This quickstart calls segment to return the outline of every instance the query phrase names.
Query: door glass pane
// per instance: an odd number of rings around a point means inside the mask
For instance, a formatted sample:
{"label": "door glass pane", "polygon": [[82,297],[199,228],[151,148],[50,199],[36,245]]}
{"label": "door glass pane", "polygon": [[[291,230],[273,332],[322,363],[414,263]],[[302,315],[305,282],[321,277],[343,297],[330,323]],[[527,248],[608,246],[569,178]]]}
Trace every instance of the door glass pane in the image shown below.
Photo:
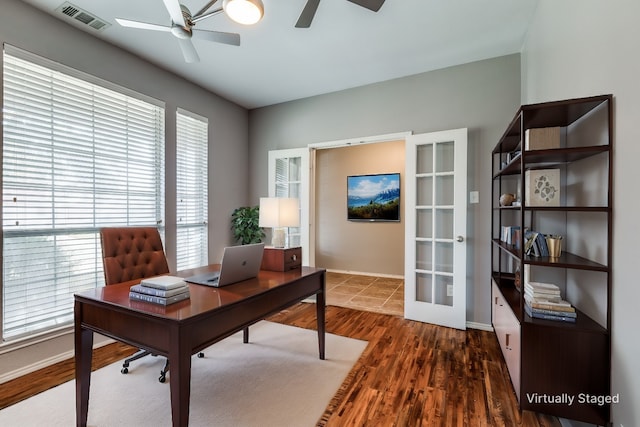
{"label": "door glass pane", "polygon": [[433,177],[421,177],[416,180],[417,191],[416,200],[417,206],[431,206],[433,203]]}
{"label": "door glass pane", "polygon": [[416,273],[416,301],[423,302],[432,303],[432,275],[424,273]]}
{"label": "door glass pane", "polygon": [[416,237],[423,238],[433,238],[432,221],[432,209],[418,209],[416,212]]}
{"label": "door glass pane", "polygon": [[301,246],[301,240],[300,229],[298,228],[294,228],[289,230],[290,233],[288,239],[289,237],[289,241],[288,243],[289,247],[296,247]]}
{"label": "door glass pane", "polygon": [[435,177],[436,181],[435,196],[435,204],[440,205],[452,206],[454,203],[454,175],[447,175],[445,176],[439,176]]}
{"label": "door glass pane", "polygon": [[289,186],[288,183],[277,182],[276,185],[275,196],[278,197],[288,197]]}
{"label": "door glass pane", "polygon": [[435,271],[442,272],[453,273],[453,242],[435,242]]}
{"label": "door glass pane", "polygon": [[454,169],[454,141],[439,143],[436,146],[436,172],[452,172]]}
{"label": "door glass pane", "polygon": [[300,183],[291,183],[290,185],[289,183],[289,188],[288,197],[296,198],[300,198]]}
{"label": "door glass pane", "polygon": [[416,244],[416,268],[422,270],[432,270],[432,242],[417,241]]}
{"label": "door glass pane", "polygon": [[429,173],[433,173],[433,150],[432,145],[421,145],[417,147],[417,156],[416,173],[419,174]]}
{"label": "door glass pane", "polygon": [[435,235],[436,238],[447,239],[453,239],[453,221],[454,217],[453,213],[453,209],[436,209],[435,212],[436,217],[435,220],[435,228],[436,226]]}
{"label": "door glass pane", "polygon": [[301,159],[300,157],[292,157],[294,158],[289,158],[289,181],[300,181],[301,179],[301,173],[300,169]]}
{"label": "door glass pane", "polygon": [[440,305],[453,306],[453,279],[451,276],[435,275],[435,303]]}

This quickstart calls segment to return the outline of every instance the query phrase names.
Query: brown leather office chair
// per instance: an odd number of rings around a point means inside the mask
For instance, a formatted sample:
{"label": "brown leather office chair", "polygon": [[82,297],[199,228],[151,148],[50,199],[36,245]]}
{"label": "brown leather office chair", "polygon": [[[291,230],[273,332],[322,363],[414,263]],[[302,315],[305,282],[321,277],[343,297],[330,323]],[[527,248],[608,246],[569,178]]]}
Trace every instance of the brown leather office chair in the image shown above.
{"label": "brown leather office chair", "polygon": [[[109,285],[170,273],[158,228],[150,227],[111,227],[101,229],[100,233],[102,249],[105,284]],[[129,363],[150,354],[147,350],[141,350],[124,361],[121,371],[124,375],[128,372]],[[167,360],[159,378],[159,382],[165,382],[169,364]]]}

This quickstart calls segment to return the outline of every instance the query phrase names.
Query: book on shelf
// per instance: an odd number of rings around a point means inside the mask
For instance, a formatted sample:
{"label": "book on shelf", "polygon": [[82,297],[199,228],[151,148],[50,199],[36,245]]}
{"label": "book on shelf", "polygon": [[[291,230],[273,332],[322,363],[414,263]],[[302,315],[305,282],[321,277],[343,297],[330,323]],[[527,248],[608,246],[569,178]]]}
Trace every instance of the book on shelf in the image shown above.
{"label": "book on shelf", "polygon": [[507,244],[516,246],[516,249],[520,247],[520,226],[502,226],[501,235],[501,241]]}
{"label": "book on shelf", "polygon": [[186,299],[190,298],[190,294],[188,290],[187,291],[168,297],[163,297],[151,295],[140,293],[134,291],[130,291],[129,294],[130,299],[152,303],[166,306]]}
{"label": "book on shelf", "polygon": [[142,279],[140,283],[142,286],[154,288],[158,289],[167,290],[178,288],[187,285],[183,278],[174,276],[166,275],[161,276],[156,276]]}
{"label": "book on shelf", "polygon": [[548,302],[558,303],[562,301],[561,295],[556,295],[542,294],[533,292],[525,286],[525,295],[539,303]]}
{"label": "book on shelf", "polygon": [[549,252],[545,237],[542,233],[530,230],[525,231],[525,254],[530,256],[541,257],[549,257]]}
{"label": "book on shelf", "polygon": [[551,310],[567,312],[575,312],[575,308],[568,302],[564,300],[560,299],[559,301],[551,301],[544,299],[538,298],[534,298],[529,295],[525,293],[524,297],[526,305],[528,305],[532,308],[544,309]]}
{"label": "book on shelf", "polygon": [[545,300],[553,302],[559,302],[561,299],[561,293],[559,288],[557,285],[538,282],[526,282],[525,285],[525,295],[529,295],[531,298],[536,299]]}
{"label": "book on shelf", "polygon": [[170,297],[184,292],[189,290],[188,286],[185,282],[183,286],[165,290],[146,286],[140,284],[135,285],[130,288],[131,291],[143,294],[162,297]]}
{"label": "book on shelf", "polygon": [[525,284],[533,290],[537,292],[543,293],[560,294],[560,289],[557,285],[549,283],[537,282],[530,281]]}
{"label": "book on shelf", "polygon": [[528,308],[531,312],[535,314],[546,315],[550,315],[568,317],[577,317],[577,313],[574,311],[565,311],[551,310],[545,309],[533,308],[528,305],[525,305],[525,308]]}
{"label": "book on shelf", "polygon": [[[541,313],[536,311],[531,307],[525,304],[525,311],[530,317],[539,319],[556,321],[569,322],[573,323],[576,322],[576,316],[557,314],[549,314]],[[574,312],[570,314],[575,314]]]}

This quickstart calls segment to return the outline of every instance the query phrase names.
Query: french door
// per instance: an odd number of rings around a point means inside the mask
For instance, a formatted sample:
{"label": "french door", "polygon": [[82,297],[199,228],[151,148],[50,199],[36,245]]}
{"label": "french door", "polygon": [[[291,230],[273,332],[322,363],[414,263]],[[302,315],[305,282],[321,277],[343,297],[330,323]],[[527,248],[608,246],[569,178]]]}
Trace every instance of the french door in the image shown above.
{"label": "french door", "polygon": [[406,142],[406,168],[405,172],[406,190],[405,216],[406,220],[405,255],[405,318],[461,329],[466,327],[466,230],[467,134],[467,129],[454,130],[407,136]]}
{"label": "french door", "polygon": [[300,227],[288,227],[286,233],[286,243],[288,247],[302,246],[302,265],[310,265],[309,208],[310,187],[309,174],[309,149],[305,148],[268,151],[268,197],[288,197],[300,199]]}

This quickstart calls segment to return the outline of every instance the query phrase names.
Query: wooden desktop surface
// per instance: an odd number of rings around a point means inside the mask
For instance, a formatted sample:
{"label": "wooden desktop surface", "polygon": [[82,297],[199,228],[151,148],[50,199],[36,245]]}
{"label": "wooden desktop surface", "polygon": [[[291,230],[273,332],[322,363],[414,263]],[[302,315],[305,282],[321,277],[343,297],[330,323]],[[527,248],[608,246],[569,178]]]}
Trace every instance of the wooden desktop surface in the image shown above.
{"label": "wooden desktop surface", "polygon": [[[261,271],[256,278],[219,288],[190,284],[190,298],[167,306],[163,306],[129,299],[129,288],[140,280],[132,281],[82,292],[75,295],[76,411],[77,426],[86,426],[87,421],[93,332],[97,332],[115,339],[168,357],[171,366],[170,377],[173,426],[188,426],[191,355],[226,337],[243,329],[273,313],[292,305],[312,295],[316,295],[319,357],[324,360],[325,269],[303,267],[295,270],[283,272]],[[206,267],[178,272],[176,276],[185,277],[219,269],[219,264]]]}

